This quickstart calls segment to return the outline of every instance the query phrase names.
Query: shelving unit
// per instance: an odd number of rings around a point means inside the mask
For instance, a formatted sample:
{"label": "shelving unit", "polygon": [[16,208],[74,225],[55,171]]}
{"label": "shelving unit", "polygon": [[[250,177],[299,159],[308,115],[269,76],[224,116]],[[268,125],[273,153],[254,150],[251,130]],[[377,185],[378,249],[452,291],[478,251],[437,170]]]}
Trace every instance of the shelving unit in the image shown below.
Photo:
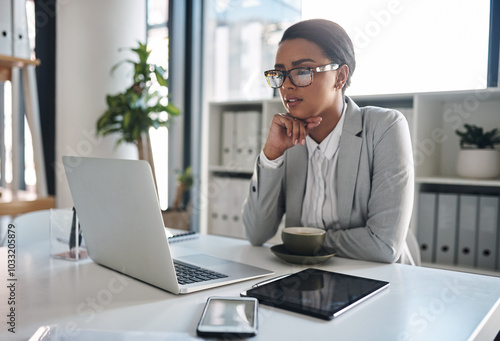
{"label": "shelving unit", "polygon": [[[418,221],[416,214],[418,207],[418,194],[422,191],[439,191],[443,190],[459,193],[474,193],[480,195],[500,195],[500,179],[490,179],[486,180],[461,178],[456,175],[455,167],[459,146],[459,137],[455,134],[455,129],[462,129],[466,123],[482,126],[486,129],[500,128],[500,88],[489,88],[478,90],[386,95],[354,96],[350,97],[360,106],[374,105],[397,109],[405,115],[409,123],[413,146],[415,166],[415,205],[411,228],[418,233]],[[222,129],[221,117],[224,111],[236,111],[257,110],[261,112],[261,143],[265,142],[272,116],[284,110],[280,100],[276,98],[267,100],[211,103],[209,107],[210,128],[208,132],[209,152],[208,163],[205,168],[210,183],[216,178],[221,184],[224,177],[250,177],[253,170],[222,167],[220,158]],[[214,222],[208,217],[206,226],[201,226],[202,231],[212,232]],[[500,229],[497,229],[498,243],[500,245]],[[208,209],[202,214],[211,215],[212,211]],[[500,264],[497,264],[497,269],[491,272],[496,273],[500,268]],[[280,242],[278,234],[274,242]],[[441,265],[432,263],[437,267]],[[218,194],[213,192],[214,197]]]}
{"label": "shelving unit", "polygon": [[[13,215],[24,213],[36,210],[45,209],[54,207],[54,198],[48,195],[43,152],[41,130],[36,83],[35,67],[40,64],[39,60],[26,59],[10,56],[0,55],[0,82],[10,81],[12,84],[12,119],[13,125],[12,129],[13,141],[12,148],[13,180],[10,188],[0,188],[0,215],[8,214]],[[21,98],[20,93],[21,76],[23,79],[25,104],[26,112],[26,117],[31,129],[34,153],[35,169],[37,178],[36,193],[31,193],[19,190],[19,182],[18,175],[20,172],[18,159],[21,154],[17,143],[19,136],[17,125],[20,115],[23,115],[20,109],[20,104]]]}
{"label": "shelving unit", "polygon": [[[274,113],[283,112],[284,108],[279,100],[271,100],[267,101],[237,101],[218,103],[210,103],[209,108],[209,137],[207,175],[208,182],[202,193],[206,193],[207,205],[205,213],[207,224],[200,229],[212,234],[226,235],[238,238],[245,238],[244,229],[241,217],[241,207],[248,191],[249,180],[252,174],[254,161],[261,149],[266,137],[264,132],[269,131],[269,124]],[[230,133],[225,119],[238,121],[235,125],[235,140],[231,142]],[[225,143],[234,144],[235,159],[229,159],[223,154],[228,152]],[[243,116],[251,112],[251,116]]]}

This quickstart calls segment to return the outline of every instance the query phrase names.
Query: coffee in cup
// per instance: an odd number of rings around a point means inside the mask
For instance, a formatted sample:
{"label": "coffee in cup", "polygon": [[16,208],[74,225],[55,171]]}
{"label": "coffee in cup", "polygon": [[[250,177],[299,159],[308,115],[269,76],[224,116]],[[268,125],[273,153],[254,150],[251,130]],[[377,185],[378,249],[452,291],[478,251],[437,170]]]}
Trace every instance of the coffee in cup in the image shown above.
{"label": "coffee in cup", "polygon": [[284,246],[291,254],[306,256],[312,256],[317,255],[319,251],[322,247],[325,239],[326,232],[325,230],[313,227],[287,227],[282,230],[282,238]]}

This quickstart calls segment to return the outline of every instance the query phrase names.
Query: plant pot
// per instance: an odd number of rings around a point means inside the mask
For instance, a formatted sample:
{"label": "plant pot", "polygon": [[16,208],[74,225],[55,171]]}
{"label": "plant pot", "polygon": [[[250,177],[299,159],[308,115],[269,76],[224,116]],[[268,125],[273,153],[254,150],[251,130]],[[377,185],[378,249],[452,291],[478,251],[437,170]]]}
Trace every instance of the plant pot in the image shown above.
{"label": "plant pot", "polygon": [[460,177],[484,179],[489,179],[498,177],[500,173],[500,156],[499,151],[492,149],[463,149],[459,151],[457,162],[457,173]]}
{"label": "plant pot", "polygon": [[190,226],[190,220],[191,210],[189,209],[187,210],[168,210],[162,212],[165,227],[179,229],[188,231]]}

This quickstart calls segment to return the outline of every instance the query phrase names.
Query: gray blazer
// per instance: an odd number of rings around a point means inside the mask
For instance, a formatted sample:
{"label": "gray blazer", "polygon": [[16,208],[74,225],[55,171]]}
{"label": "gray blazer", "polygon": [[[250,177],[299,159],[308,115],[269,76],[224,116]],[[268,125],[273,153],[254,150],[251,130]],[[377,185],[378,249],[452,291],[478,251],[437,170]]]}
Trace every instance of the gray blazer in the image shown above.
{"label": "gray blazer", "polygon": [[[326,245],[336,250],[337,255],[350,258],[384,262],[394,262],[400,259],[411,219],[414,195],[414,173],[412,149],[408,125],[404,116],[399,111],[375,107],[366,107],[360,108],[349,98],[345,98],[348,105],[339,147],[337,194],[338,202],[339,227],[327,227]],[[285,212],[285,226],[301,226],[301,216],[307,176],[308,152],[305,146],[298,145],[286,151],[284,164],[280,168],[273,170],[260,168],[257,160],[248,195],[243,207],[243,216],[247,237],[253,245],[261,245],[274,236]]]}

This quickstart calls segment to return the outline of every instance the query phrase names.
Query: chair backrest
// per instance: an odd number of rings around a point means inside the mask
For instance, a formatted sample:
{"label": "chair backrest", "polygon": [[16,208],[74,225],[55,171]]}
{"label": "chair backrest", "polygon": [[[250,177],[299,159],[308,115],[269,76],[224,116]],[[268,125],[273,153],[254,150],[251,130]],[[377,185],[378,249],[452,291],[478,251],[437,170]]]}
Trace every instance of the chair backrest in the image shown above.
{"label": "chair backrest", "polygon": [[[50,209],[35,211],[19,215],[14,218],[11,223],[15,226],[16,231],[25,230],[27,229],[32,230],[32,233],[21,233],[21,240],[16,240],[17,243],[21,242],[21,243],[25,244],[41,240],[48,240],[49,236],[50,220]],[[0,245],[4,245],[6,237],[4,237]]]}

